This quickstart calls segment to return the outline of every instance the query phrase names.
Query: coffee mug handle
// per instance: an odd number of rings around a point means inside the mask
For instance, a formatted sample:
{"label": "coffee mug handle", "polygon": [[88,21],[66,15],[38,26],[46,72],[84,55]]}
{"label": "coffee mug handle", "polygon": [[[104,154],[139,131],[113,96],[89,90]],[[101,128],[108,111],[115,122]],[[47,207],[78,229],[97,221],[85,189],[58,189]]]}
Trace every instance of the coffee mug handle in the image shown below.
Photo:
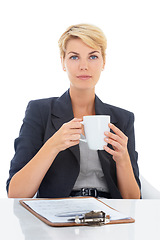
{"label": "coffee mug handle", "polygon": [[79,139],[80,141],[88,143],[87,142],[87,140],[85,139]]}
{"label": "coffee mug handle", "polygon": [[[87,142],[87,140],[85,139],[80,139],[80,141],[88,143]],[[80,122],[80,123],[84,125],[84,121]]]}

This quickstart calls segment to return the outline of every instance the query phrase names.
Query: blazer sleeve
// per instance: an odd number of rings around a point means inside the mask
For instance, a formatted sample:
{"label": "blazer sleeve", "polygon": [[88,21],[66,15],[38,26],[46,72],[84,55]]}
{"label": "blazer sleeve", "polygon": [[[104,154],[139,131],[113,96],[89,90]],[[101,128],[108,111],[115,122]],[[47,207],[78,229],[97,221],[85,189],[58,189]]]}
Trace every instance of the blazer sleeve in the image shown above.
{"label": "blazer sleeve", "polygon": [[30,101],[28,105],[25,113],[25,117],[23,121],[23,123],[20,130],[19,137],[14,141],[15,154],[10,164],[9,177],[7,181],[7,185],[6,188],[8,193],[8,189],[11,178],[21,169],[30,161],[43,145],[44,125],[41,112],[40,110],[40,106],[39,101],[35,100],[37,101]]}
{"label": "blazer sleeve", "polygon": [[125,134],[128,138],[128,150],[130,157],[133,170],[136,180],[140,188],[141,188],[141,186],[139,176],[138,158],[138,154],[136,150],[135,149],[135,139],[134,122],[134,114],[130,112],[130,116],[126,127],[125,130]]}

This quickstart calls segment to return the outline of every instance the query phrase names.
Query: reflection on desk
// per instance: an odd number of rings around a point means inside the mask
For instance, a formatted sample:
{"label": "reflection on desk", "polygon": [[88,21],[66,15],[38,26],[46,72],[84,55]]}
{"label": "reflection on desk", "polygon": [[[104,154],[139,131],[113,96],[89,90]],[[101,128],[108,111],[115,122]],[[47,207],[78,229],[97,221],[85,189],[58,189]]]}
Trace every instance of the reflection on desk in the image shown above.
{"label": "reflection on desk", "polygon": [[77,227],[64,227],[60,228],[56,227],[51,227],[47,225],[41,221],[21,206],[18,199],[0,199],[1,226],[0,237],[2,239],[30,240],[34,239],[41,239],[45,240],[58,239],[58,240],[65,239],[96,240],[101,238],[104,239],[105,237],[110,240],[114,239],[125,240],[136,240],[143,239],[147,240],[149,239],[160,240],[160,200],[123,200],[103,199],[104,202],[110,206],[134,218],[135,218],[135,223],[129,224],[107,225],[103,226],[89,227],[85,226]]}

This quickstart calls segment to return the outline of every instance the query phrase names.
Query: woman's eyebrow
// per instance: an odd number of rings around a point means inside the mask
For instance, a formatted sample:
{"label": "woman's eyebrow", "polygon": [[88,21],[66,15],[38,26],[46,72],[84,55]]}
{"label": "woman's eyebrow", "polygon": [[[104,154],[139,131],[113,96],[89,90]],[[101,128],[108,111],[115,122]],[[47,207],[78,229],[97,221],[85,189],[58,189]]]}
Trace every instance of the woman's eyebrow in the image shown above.
{"label": "woman's eyebrow", "polygon": [[93,51],[88,54],[90,55],[95,53],[99,53],[100,55],[100,52],[98,51]]}
{"label": "woman's eyebrow", "polygon": [[[67,55],[70,54],[81,55],[77,52],[72,51],[67,54]],[[93,51],[88,54],[89,55],[96,53],[99,53],[100,55],[100,52],[96,50],[97,51]]]}
{"label": "woman's eyebrow", "polygon": [[74,54],[79,55],[79,53],[71,51],[72,52],[67,53],[70,54]]}

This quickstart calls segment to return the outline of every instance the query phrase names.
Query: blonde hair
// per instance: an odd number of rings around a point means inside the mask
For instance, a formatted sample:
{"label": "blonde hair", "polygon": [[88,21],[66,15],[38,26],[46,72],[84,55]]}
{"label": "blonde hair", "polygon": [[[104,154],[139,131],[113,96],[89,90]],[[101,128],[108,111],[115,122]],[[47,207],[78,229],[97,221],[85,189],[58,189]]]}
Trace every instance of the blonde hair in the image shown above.
{"label": "blonde hair", "polygon": [[107,46],[107,40],[104,34],[101,29],[93,25],[87,24],[80,24],[76,25],[73,25],[67,28],[67,30],[63,33],[58,42],[60,51],[60,56],[65,59],[65,55],[67,43],[70,39],[78,38],[82,40],[85,44],[94,49],[98,48],[97,47],[101,49],[101,51],[104,63],[105,63],[105,53]]}

